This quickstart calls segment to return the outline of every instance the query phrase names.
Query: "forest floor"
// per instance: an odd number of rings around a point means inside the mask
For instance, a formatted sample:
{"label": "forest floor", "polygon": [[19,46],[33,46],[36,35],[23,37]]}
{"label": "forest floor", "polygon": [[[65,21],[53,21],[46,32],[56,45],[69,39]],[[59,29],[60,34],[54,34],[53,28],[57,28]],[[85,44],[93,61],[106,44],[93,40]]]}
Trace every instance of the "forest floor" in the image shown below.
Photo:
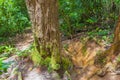
{"label": "forest floor", "polygon": [[[62,40],[63,48],[64,46],[64,51],[65,55],[70,57],[73,63],[74,67],[69,74],[65,73],[64,72],[63,78],[60,78],[58,74],[54,71],[50,73],[48,72],[46,68],[33,66],[33,65],[32,61],[28,58],[22,57],[17,56],[19,55],[14,55],[3,61],[6,62],[12,62],[11,66],[8,68],[7,72],[3,74],[0,76],[0,80],[71,80],[69,79],[74,80],[120,80],[120,76],[117,72],[114,66],[114,63],[108,63],[107,68],[107,72],[102,72],[103,76],[100,76],[95,72],[99,69],[92,63],[94,63],[93,60],[94,60],[97,53],[97,52],[106,50],[107,47],[105,47],[111,44],[108,44],[104,41],[98,41],[94,39],[91,39],[84,35],[84,33],[78,33],[74,38],[70,39],[65,38]],[[14,44],[15,48],[16,48],[21,51],[28,49],[33,42],[33,37],[31,31],[29,32],[27,32],[21,35],[17,35],[16,37],[12,38],[10,38],[8,43],[13,44]],[[3,43],[1,45],[5,44],[7,43]],[[84,56],[83,54],[85,53],[86,55]]]}

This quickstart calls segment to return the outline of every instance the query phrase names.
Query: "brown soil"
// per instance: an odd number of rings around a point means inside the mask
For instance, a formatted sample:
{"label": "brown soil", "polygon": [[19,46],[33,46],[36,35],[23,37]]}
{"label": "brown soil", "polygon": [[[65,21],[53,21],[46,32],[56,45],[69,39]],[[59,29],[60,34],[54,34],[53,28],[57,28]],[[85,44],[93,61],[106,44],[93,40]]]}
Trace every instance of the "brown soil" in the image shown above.
{"label": "brown soil", "polygon": [[[80,38],[81,34],[77,34],[77,37],[76,35],[71,39],[63,39],[62,44],[63,42],[63,45],[67,44],[68,46],[65,52],[66,54],[66,55],[70,56],[75,68],[74,69],[72,73],[71,71],[72,80],[88,80],[88,78],[92,78],[89,80],[120,80],[120,75],[117,75],[113,73],[113,75],[111,72],[107,74],[103,77],[101,77],[97,76],[95,72],[99,69],[95,66],[94,65],[94,59],[96,55],[96,53],[100,50],[104,51],[105,50],[104,47],[106,46],[98,44],[96,41],[87,39],[82,41],[80,41]],[[28,33],[25,33],[21,35],[17,35],[16,37],[10,38],[11,40],[10,42],[14,43],[15,47],[20,50],[24,50],[30,46],[30,45],[33,41],[33,37],[31,32],[26,32]],[[43,78],[48,75],[49,78],[51,78],[49,73],[46,70],[41,73],[37,68],[34,68],[29,71],[30,67],[31,69],[31,63],[26,65],[25,66],[29,69],[27,70],[25,70],[24,74],[28,76],[24,78],[26,79],[24,80],[40,80],[41,76]],[[43,79],[46,80],[53,80],[51,79]],[[85,55],[82,54],[86,53],[85,54]],[[43,80],[42,78],[41,80]]]}

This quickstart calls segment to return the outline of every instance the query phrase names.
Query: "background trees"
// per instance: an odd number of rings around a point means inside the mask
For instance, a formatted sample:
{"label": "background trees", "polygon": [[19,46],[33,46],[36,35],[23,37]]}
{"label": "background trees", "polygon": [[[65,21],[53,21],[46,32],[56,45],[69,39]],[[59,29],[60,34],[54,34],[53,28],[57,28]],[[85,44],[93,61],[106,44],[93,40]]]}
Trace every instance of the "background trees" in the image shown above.
{"label": "background trees", "polygon": [[[119,5],[120,3],[120,1],[118,0],[88,0],[90,1],[86,0],[62,0],[58,1],[60,2],[60,9],[59,7],[60,15],[60,22],[61,26],[60,28],[61,30],[64,34],[65,35],[69,36],[78,32],[83,32],[88,31],[86,32],[91,31],[97,29],[97,30],[100,29],[98,30],[104,29],[104,30],[107,29],[107,30],[111,28],[112,30],[114,26],[114,25],[119,13],[120,9]],[[100,33],[105,33],[106,35],[107,31],[105,31]],[[100,31],[96,31],[98,32]]]}
{"label": "background trees", "polygon": [[[120,11],[120,6],[119,8],[120,1],[118,0],[83,0],[59,0],[59,17],[60,29],[63,35],[68,36],[75,34],[75,33],[87,31],[98,30],[95,32],[98,32],[103,33],[106,35],[110,30],[107,29],[113,29],[114,25]],[[0,7],[1,13],[0,11],[0,16],[3,16],[1,17],[0,18],[0,37],[4,37],[8,36],[13,35],[17,32],[21,32],[26,28],[24,27],[30,26],[30,20],[29,20],[25,4],[24,0],[19,1],[15,0],[16,1],[10,0],[0,0]],[[101,28],[103,31],[101,32]],[[92,34],[91,32],[90,35]],[[99,36],[99,33],[98,34]]]}

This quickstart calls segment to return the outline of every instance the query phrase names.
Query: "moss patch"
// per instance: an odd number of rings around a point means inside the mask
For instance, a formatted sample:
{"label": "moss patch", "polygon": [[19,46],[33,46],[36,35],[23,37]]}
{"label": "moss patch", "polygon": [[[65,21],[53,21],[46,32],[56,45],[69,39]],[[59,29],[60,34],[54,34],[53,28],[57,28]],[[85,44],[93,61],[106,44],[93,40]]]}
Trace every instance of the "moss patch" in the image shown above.
{"label": "moss patch", "polygon": [[107,61],[107,57],[106,54],[100,51],[96,54],[96,55],[94,63],[96,64],[94,65],[103,66],[105,65]]}

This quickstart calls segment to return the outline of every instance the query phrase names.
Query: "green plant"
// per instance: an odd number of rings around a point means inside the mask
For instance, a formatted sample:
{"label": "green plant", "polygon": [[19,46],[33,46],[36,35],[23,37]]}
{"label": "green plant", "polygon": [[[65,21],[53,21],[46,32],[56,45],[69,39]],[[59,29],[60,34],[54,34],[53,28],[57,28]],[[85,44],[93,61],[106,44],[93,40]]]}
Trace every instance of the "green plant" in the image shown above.
{"label": "green plant", "polygon": [[[115,22],[116,21],[119,14],[119,8],[120,10],[119,4],[120,6],[120,1],[118,0],[113,0],[115,1],[109,0],[111,1],[105,0],[60,0],[59,3],[59,8],[60,16],[59,14],[60,20],[59,18],[60,24],[60,28],[62,33],[66,36],[70,36],[78,32],[85,31],[91,31],[97,28],[102,29],[104,29],[100,31],[96,34],[99,35],[104,35],[108,34],[108,30],[106,29],[113,29]],[[113,5],[115,5],[116,8],[113,9]],[[107,31],[102,31],[105,29]],[[103,13],[104,11],[104,15]],[[94,35],[94,32],[93,33]]]}
{"label": "green plant", "polygon": [[120,63],[120,56],[117,57],[117,62]]}
{"label": "green plant", "polygon": [[32,47],[30,47],[22,51],[18,50],[17,50],[15,54],[16,54],[20,57],[29,57],[29,55],[32,51]]}
{"label": "green plant", "polygon": [[94,65],[104,66],[106,63],[106,59],[107,61],[106,57],[107,57],[105,53],[100,51],[98,51],[96,55],[94,63],[96,64]]}
{"label": "green plant", "polygon": [[99,36],[100,37],[104,40],[105,40],[110,37],[106,35],[109,35],[111,30],[112,29],[105,29],[95,28],[97,29],[90,31],[86,33],[91,37]]}
{"label": "green plant", "polygon": [[62,57],[62,68],[67,71],[68,70],[72,69],[73,65],[71,60],[68,58]]}
{"label": "green plant", "polygon": [[99,20],[99,16],[101,16],[103,6],[102,4],[102,0],[98,1],[86,0],[82,1],[84,0],[75,0],[77,1],[71,0],[61,0],[59,1],[60,7],[59,6],[60,16],[60,22],[61,26],[60,28],[61,30],[64,34],[65,35],[69,36],[77,32],[78,31],[83,30],[88,28],[88,29],[90,28],[85,26],[93,25],[99,22],[100,18]]}
{"label": "green plant", "polygon": [[6,37],[11,36],[16,34],[14,33],[20,33],[24,31],[22,30],[26,29],[24,28],[30,26],[30,22],[28,16],[27,11],[24,0],[0,0],[0,37]]}
{"label": "green plant", "polygon": [[3,46],[0,46],[0,58],[3,57],[9,57],[14,54],[16,53],[17,49],[16,49],[10,45],[7,46],[7,45]]}
{"label": "green plant", "polygon": [[6,63],[2,61],[7,58],[5,58],[4,56],[4,58],[0,58],[0,75],[4,72],[8,71],[7,70],[8,67],[9,69],[9,65],[12,63]]}

